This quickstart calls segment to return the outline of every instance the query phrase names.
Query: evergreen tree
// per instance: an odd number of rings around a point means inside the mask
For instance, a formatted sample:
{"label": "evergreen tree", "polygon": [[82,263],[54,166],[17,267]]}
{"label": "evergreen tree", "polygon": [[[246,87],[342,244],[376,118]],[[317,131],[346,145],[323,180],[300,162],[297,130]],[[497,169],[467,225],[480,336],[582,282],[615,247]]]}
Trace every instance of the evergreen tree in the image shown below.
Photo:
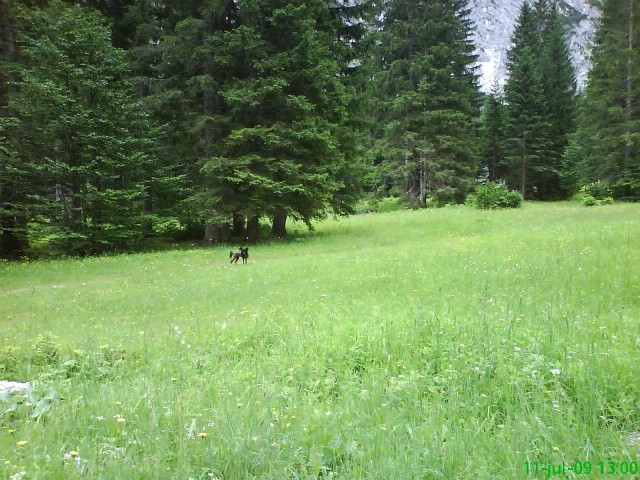
{"label": "evergreen tree", "polygon": [[543,163],[538,169],[540,181],[538,186],[540,199],[557,199],[566,196],[561,179],[563,175],[562,155],[568,143],[568,137],[575,129],[576,103],[576,89],[575,72],[571,61],[566,39],[566,33],[555,3],[549,6],[544,17],[543,30],[543,49],[540,61],[540,67],[544,85],[544,98],[547,109],[549,128],[547,134],[550,145],[549,150]]}
{"label": "evergreen tree", "polygon": [[504,163],[504,152],[503,145],[505,134],[505,109],[502,98],[500,94],[499,88],[496,84],[493,88],[491,93],[486,97],[482,113],[480,135],[481,139],[480,143],[481,169],[481,176],[485,175],[489,181],[494,182],[505,178],[507,173]]}
{"label": "evergreen tree", "polygon": [[509,75],[505,88],[505,101],[507,105],[507,137],[505,143],[507,158],[510,164],[509,174],[506,180],[511,188],[519,189],[525,198],[538,197],[541,193],[538,188],[543,182],[546,160],[551,148],[548,136],[550,128],[548,108],[544,100],[544,85],[539,62],[543,49],[541,44],[539,17],[526,1],[522,5],[513,36],[513,47],[509,50],[507,68]]}
{"label": "evergreen tree", "polygon": [[202,238],[206,229],[206,238],[217,242],[228,236],[227,228],[212,221],[218,216],[203,192],[204,179],[200,170],[205,156],[211,154],[226,128],[226,108],[219,93],[221,85],[235,74],[230,64],[214,70],[215,59],[224,56],[230,58],[226,46],[219,50],[212,46],[213,37],[227,31],[237,23],[237,3],[232,0],[194,0],[190,1],[164,0],[159,2],[148,0],[137,0],[128,10],[124,23],[137,26],[132,41],[134,45],[128,52],[138,93],[156,121],[165,125],[164,134],[159,140],[164,174],[160,177],[163,181],[152,184],[153,204],[149,206],[154,215],[171,216],[177,220],[172,224],[180,230],[174,233],[183,238]]}
{"label": "evergreen tree", "polygon": [[111,46],[108,27],[100,15],[83,7],[70,6],[58,1],[51,1],[48,8],[25,10],[21,18],[20,53],[21,61],[16,66],[15,91],[9,101],[11,116],[5,117],[1,125],[6,135],[3,147],[17,166],[17,174],[25,179],[21,208],[29,213],[29,220],[38,227],[33,233],[53,240],[63,254],[85,254],[114,249],[127,249],[142,236],[142,205],[146,192],[141,180],[153,164],[149,153],[155,132],[140,104],[132,100],[130,87],[125,80],[127,68],[122,52]]}
{"label": "evergreen tree", "polygon": [[380,151],[388,170],[397,170],[401,191],[411,204],[425,207],[428,197],[437,203],[459,202],[463,200],[472,185],[477,168],[477,145],[474,139],[473,119],[478,115],[480,99],[476,74],[472,67],[476,59],[469,39],[471,30],[466,1],[443,2],[430,0],[414,1],[396,0],[389,3],[382,20],[379,50],[380,70],[377,80],[377,97],[380,105],[378,121],[384,126]]}
{"label": "evergreen tree", "polygon": [[274,218],[274,235],[284,236],[287,216],[309,221],[330,211],[339,214],[351,212],[361,175],[355,171],[358,152],[355,131],[355,91],[353,58],[364,29],[358,22],[345,22],[354,15],[365,13],[367,5],[349,6],[318,1],[305,2],[206,0],[156,10],[156,2],[140,1],[132,12],[140,26],[138,44],[132,55],[143,93],[148,99],[157,117],[169,125],[166,150],[187,181],[187,198],[178,205],[193,219],[205,223],[204,237],[207,242],[226,241],[230,236],[256,239],[260,217]]}
{"label": "evergreen tree", "polygon": [[613,188],[615,197],[640,200],[640,153],[637,147],[640,136],[640,82],[637,77],[640,70],[640,52],[638,48],[640,31],[640,3],[633,0],[604,0],[592,55],[593,66],[589,74],[586,90],[580,106],[577,132],[571,139],[571,144],[565,156],[566,163],[570,166],[579,185],[600,181],[608,182]]}
{"label": "evergreen tree", "polygon": [[112,45],[118,48],[127,48],[131,46],[135,33],[136,25],[127,14],[129,8],[133,5],[136,0],[65,0],[69,3],[84,6],[98,10],[108,19],[110,24]]}
{"label": "evergreen tree", "polygon": [[27,245],[26,229],[27,213],[24,206],[23,171],[13,149],[6,142],[7,117],[9,116],[8,102],[11,91],[9,85],[11,78],[9,66],[17,60],[17,27],[15,23],[15,11],[8,2],[2,1],[0,5],[0,258],[15,258],[23,255]]}
{"label": "evergreen tree", "polygon": [[340,75],[345,66],[336,55],[337,25],[325,3],[320,1],[293,3],[266,0],[243,3],[240,7],[240,26],[215,40],[219,50],[226,46],[233,51],[233,56],[218,57],[218,61],[227,64],[235,59],[242,61],[236,67],[242,74],[222,86],[222,94],[229,111],[230,131],[219,144],[216,156],[206,158],[202,170],[206,175],[208,189],[200,193],[211,199],[220,199],[216,206],[227,218],[234,213],[249,218],[254,225],[260,216],[271,216],[273,220],[272,235],[280,237],[286,235],[285,223],[288,216],[310,224],[311,219],[325,217],[327,208],[338,214],[349,213],[355,200],[358,176],[352,160],[345,157],[349,115],[347,108],[350,96]]}

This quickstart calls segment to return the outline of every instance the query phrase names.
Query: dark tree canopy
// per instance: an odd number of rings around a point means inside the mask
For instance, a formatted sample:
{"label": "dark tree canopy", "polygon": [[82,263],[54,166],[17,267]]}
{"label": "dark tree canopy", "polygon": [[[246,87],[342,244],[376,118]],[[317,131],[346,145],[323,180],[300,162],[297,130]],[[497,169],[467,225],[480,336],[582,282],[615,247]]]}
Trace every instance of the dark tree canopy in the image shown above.
{"label": "dark tree canopy", "polygon": [[[146,194],[144,180],[153,162],[151,143],[155,131],[141,103],[134,100],[126,76],[128,71],[123,52],[111,46],[108,25],[93,10],[52,0],[47,9],[23,10],[18,14],[20,63],[15,65],[12,86],[15,90],[8,101],[8,112],[0,124],[6,136],[2,146],[6,160],[3,164],[3,177],[20,202],[4,202],[3,214],[10,209],[34,224],[31,235],[37,241],[49,237],[53,248],[66,253],[79,254],[126,248],[142,236],[142,204]],[[25,238],[26,231],[13,232]]]}
{"label": "dark tree canopy", "polygon": [[571,178],[577,181],[578,186],[599,181],[606,182],[613,187],[615,197],[640,200],[640,153],[637,147],[640,137],[640,82],[638,76],[640,69],[640,51],[638,47],[640,39],[640,3],[632,0],[605,0],[593,51],[593,68],[589,74],[587,86],[580,104],[577,133],[571,138],[571,144],[565,155],[565,162],[571,170]]}
{"label": "dark tree canopy", "polygon": [[416,2],[400,1],[391,2],[381,24],[376,91],[379,104],[378,116],[381,126],[380,155],[384,160],[383,167],[388,171],[396,171],[394,181],[402,194],[415,206],[425,206],[428,198],[437,203],[461,202],[472,186],[477,167],[477,153],[473,122],[479,111],[480,98],[473,64],[476,60],[470,40],[471,26],[468,18],[467,1],[442,2],[425,0]]}
{"label": "dark tree canopy", "polygon": [[86,254],[139,249],[155,238],[200,240],[208,243],[256,241],[261,234],[261,224],[269,224],[271,237],[285,237],[289,219],[305,222],[311,229],[315,220],[352,213],[357,202],[368,194],[401,196],[413,208],[463,202],[480,180],[501,181],[534,200],[562,199],[586,183],[606,181],[618,198],[640,199],[638,92],[638,1],[605,0],[593,53],[593,67],[585,90],[578,99],[561,8],[553,0],[531,0],[522,4],[508,55],[508,78],[502,92],[497,88],[485,97],[479,91],[468,1],[343,0],[20,0],[0,3],[0,256]]}

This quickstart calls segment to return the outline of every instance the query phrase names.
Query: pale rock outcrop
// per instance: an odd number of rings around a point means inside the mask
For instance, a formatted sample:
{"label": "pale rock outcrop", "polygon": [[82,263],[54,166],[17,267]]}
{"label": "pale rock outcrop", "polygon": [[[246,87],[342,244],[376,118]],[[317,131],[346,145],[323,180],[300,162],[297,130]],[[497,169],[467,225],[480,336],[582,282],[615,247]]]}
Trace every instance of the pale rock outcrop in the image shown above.
{"label": "pale rock outcrop", "polygon": [[[507,55],[516,21],[522,4],[526,0],[470,0],[471,13],[470,18],[476,27],[472,40],[477,44],[478,65],[481,76],[480,84],[483,91],[490,92],[494,83],[503,86],[507,77],[506,65]],[[569,44],[573,64],[576,70],[576,79],[579,87],[583,87],[590,67],[589,53],[595,30],[599,11],[594,5],[599,0],[562,0],[558,2],[559,10],[566,19]]]}

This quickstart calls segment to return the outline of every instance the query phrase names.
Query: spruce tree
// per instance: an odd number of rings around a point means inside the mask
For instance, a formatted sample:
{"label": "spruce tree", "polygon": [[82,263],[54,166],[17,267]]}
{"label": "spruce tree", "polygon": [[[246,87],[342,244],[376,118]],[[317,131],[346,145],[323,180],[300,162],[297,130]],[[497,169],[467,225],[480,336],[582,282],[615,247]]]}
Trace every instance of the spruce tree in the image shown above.
{"label": "spruce tree", "polygon": [[19,166],[18,174],[29,180],[23,186],[27,193],[21,199],[21,207],[29,213],[29,221],[38,226],[34,233],[49,238],[61,254],[84,254],[116,249],[127,249],[142,236],[142,205],[146,191],[140,181],[153,162],[150,153],[155,131],[141,105],[132,99],[132,91],[126,80],[127,67],[122,52],[111,46],[109,29],[99,14],[86,8],[53,1],[47,8],[25,10],[20,21],[20,62],[16,64],[15,90],[9,98],[10,115],[4,118],[2,126],[6,136],[3,149]]}
{"label": "spruce tree", "polygon": [[225,108],[219,93],[220,85],[235,74],[230,64],[217,69],[213,68],[216,58],[229,55],[227,47],[219,50],[212,45],[213,37],[229,30],[236,22],[236,2],[232,0],[195,0],[186,2],[174,0],[153,1],[137,0],[127,13],[127,22],[137,25],[133,46],[128,53],[138,91],[155,120],[165,125],[164,134],[159,140],[164,172],[161,182],[156,181],[151,186],[153,196],[152,213],[173,216],[181,238],[202,239],[206,229],[205,239],[219,242],[230,235],[225,223],[216,222],[221,215],[212,205],[211,199],[204,194],[204,179],[200,170],[205,158],[213,154],[216,143],[226,131],[226,119]]}
{"label": "spruce tree", "polygon": [[0,6],[0,258],[17,258],[24,254],[28,245],[26,228],[28,217],[25,202],[24,176],[26,172],[15,151],[7,141],[7,129],[13,123],[7,120],[10,115],[8,104],[12,90],[9,86],[12,76],[9,67],[18,59],[17,42],[18,27],[15,22],[15,10],[9,2],[1,1]]}
{"label": "spruce tree", "polygon": [[508,54],[507,68],[509,77],[505,86],[505,100],[507,107],[507,133],[505,143],[506,154],[510,165],[507,181],[511,188],[519,189],[525,198],[539,197],[543,193],[539,188],[544,182],[546,160],[551,149],[549,134],[550,127],[548,106],[544,100],[545,89],[539,61],[543,51],[540,34],[539,16],[526,1],[522,5],[513,35],[514,43]]}
{"label": "spruce tree", "polygon": [[640,2],[632,0],[604,0],[592,55],[593,68],[590,72],[583,100],[580,104],[577,133],[571,137],[571,144],[565,156],[565,161],[571,168],[579,186],[598,181],[604,181],[612,185],[615,197],[640,200],[640,154],[637,146],[640,139],[640,116],[638,106],[640,102],[640,83],[637,78],[640,67],[640,52],[638,48],[640,32]]}
{"label": "spruce tree", "polygon": [[310,226],[313,218],[323,218],[328,210],[338,215],[351,212],[358,189],[357,164],[345,154],[352,149],[348,132],[352,129],[347,106],[351,100],[350,92],[345,85],[342,73],[346,66],[345,57],[340,55],[336,21],[324,1],[293,3],[271,0],[240,3],[238,27],[212,37],[218,53],[213,59],[214,70],[229,69],[237,73],[233,78],[220,83],[219,91],[227,113],[228,131],[222,134],[214,155],[204,157],[201,169],[205,186],[195,196],[208,198],[219,214],[217,222],[231,224],[236,217],[249,219],[250,234],[255,232],[258,219],[263,216],[272,218],[272,236],[286,236],[286,218],[300,219]]}
{"label": "spruce tree", "polygon": [[413,206],[425,206],[428,198],[439,204],[462,201],[472,186],[477,167],[477,144],[474,138],[473,119],[478,115],[480,99],[476,74],[472,66],[476,59],[469,39],[471,30],[466,1],[443,2],[430,0],[414,1],[396,0],[389,3],[381,25],[379,53],[380,69],[377,80],[378,120],[383,126],[380,151],[387,171],[398,170],[397,180],[402,193]]}
{"label": "spruce tree", "polygon": [[499,88],[496,84],[493,88],[491,93],[486,97],[482,113],[480,133],[480,147],[481,167],[480,176],[485,176],[491,183],[506,178],[507,171],[504,164],[504,148],[503,146],[505,134],[505,109]]}
{"label": "spruce tree", "polygon": [[575,128],[576,104],[576,84],[574,67],[571,62],[569,50],[566,39],[566,32],[555,2],[548,7],[543,18],[543,26],[542,37],[543,41],[540,68],[544,86],[544,99],[547,109],[549,128],[547,134],[550,145],[546,157],[537,170],[539,174],[539,199],[558,199],[565,196],[566,192],[562,186],[563,167],[562,160],[563,153],[568,143],[568,138]]}
{"label": "spruce tree", "polygon": [[367,5],[350,6],[319,1],[311,2],[207,0],[178,5],[169,11],[181,12],[175,19],[162,11],[154,14],[155,3],[139,2],[135,14],[141,27],[138,32],[151,40],[142,40],[133,55],[143,90],[158,117],[170,125],[167,149],[187,181],[187,196],[180,206],[205,224],[205,241],[218,242],[234,237],[256,239],[259,218],[272,218],[274,236],[284,236],[287,216],[307,221],[327,213],[344,214],[351,211],[359,190],[358,156],[355,111],[354,53],[364,30],[357,22],[345,20],[366,12]]}

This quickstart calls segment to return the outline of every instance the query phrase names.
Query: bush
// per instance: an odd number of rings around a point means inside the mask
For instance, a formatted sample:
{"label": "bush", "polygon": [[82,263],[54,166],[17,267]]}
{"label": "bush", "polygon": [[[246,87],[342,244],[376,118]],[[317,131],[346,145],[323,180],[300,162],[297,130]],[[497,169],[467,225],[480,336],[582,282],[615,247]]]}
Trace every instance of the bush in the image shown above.
{"label": "bush", "polygon": [[476,208],[481,209],[518,208],[521,207],[524,200],[523,196],[519,192],[513,191],[509,191],[504,183],[488,183],[477,187],[476,192],[473,198],[468,200],[468,203],[475,205]]}
{"label": "bush", "polygon": [[585,194],[585,199],[588,195],[592,197],[596,200],[603,200],[607,198],[611,198],[613,194],[612,189],[608,183],[604,181],[600,181],[590,183],[585,185],[580,188],[581,193]]}
{"label": "bush", "polygon": [[406,209],[407,207],[406,203],[401,198],[395,197],[385,197],[381,198],[371,197],[357,204],[354,211],[358,214],[379,213],[383,213],[396,211]]}
{"label": "bush", "polygon": [[606,197],[602,199],[597,199],[590,195],[585,195],[582,200],[583,206],[595,206],[610,205],[614,203],[613,197]]}
{"label": "bush", "polygon": [[465,202],[465,204],[466,206],[475,207],[477,202],[477,199],[475,194],[469,194],[466,199]]}

